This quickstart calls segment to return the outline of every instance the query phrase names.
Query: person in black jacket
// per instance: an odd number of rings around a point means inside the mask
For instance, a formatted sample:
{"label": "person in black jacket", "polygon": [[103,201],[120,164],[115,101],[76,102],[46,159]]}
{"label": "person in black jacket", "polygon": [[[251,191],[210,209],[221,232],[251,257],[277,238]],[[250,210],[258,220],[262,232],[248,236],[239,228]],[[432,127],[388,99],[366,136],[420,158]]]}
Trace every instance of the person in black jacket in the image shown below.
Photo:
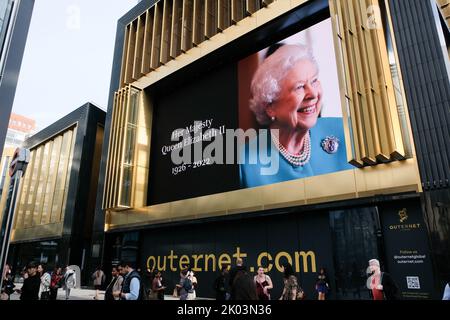
{"label": "person in black jacket", "polygon": [[226,276],[228,272],[228,267],[224,266],[221,268],[221,272],[219,276],[215,279],[214,284],[214,290],[216,294],[216,300],[227,300],[227,299]]}
{"label": "person in black jacket", "polygon": [[33,262],[28,264],[27,269],[28,277],[24,280],[22,288],[17,291],[21,293],[20,300],[28,301],[33,300],[39,300],[39,292],[41,281],[40,276],[37,272],[37,264]]}

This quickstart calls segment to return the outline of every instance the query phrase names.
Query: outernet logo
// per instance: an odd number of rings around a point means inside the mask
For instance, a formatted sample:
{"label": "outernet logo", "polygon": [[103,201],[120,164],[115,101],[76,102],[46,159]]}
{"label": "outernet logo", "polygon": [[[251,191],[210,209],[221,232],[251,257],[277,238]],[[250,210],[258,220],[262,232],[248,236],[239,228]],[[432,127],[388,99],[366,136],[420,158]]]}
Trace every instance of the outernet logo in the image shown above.
{"label": "outernet logo", "polygon": [[402,223],[408,219],[407,210],[408,209],[404,208],[398,212],[399,218],[400,223]]}

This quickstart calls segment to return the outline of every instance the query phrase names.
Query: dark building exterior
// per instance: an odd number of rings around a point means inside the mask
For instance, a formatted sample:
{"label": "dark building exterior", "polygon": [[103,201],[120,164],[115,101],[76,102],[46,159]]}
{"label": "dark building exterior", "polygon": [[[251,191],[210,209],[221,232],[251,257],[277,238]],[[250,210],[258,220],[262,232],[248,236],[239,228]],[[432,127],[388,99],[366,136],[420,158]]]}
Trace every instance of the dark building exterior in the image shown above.
{"label": "dark building exterior", "polygon": [[[329,0],[269,1],[166,1],[143,1],[119,20],[101,165],[94,227],[93,248],[102,247],[101,254],[92,258],[91,268],[101,263],[107,268],[121,260],[134,260],[140,269],[160,269],[170,292],[178,281],[180,269],[191,268],[199,280],[197,296],[214,297],[212,284],[222,265],[233,265],[239,256],[253,273],[263,265],[273,280],[272,300],[279,298],[282,290],[281,263],[291,262],[308,299],[316,299],[315,285],[319,268],[326,267],[331,285],[330,299],[371,299],[366,285],[368,259],[379,258],[382,268],[392,275],[405,299],[439,299],[449,275],[449,142],[449,39],[446,1],[379,0],[366,7],[362,1]],[[177,132],[189,133],[212,127],[219,136],[227,129],[245,129],[257,127],[253,114],[246,108],[250,96],[249,81],[265,57],[263,49],[280,42],[305,44],[314,50],[326,94],[332,95],[332,87],[338,88],[337,98],[329,100],[320,117],[341,117],[347,162],[353,166],[341,170],[249,188],[242,184],[239,165],[210,163],[205,157],[192,163],[173,163],[170,152],[177,149]],[[320,154],[328,149],[316,145]],[[330,113],[334,105],[339,105],[335,114]],[[183,140],[183,148],[194,140]]]}
{"label": "dark building exterior", "polygon": [[34,0],[8,0],[1,3],[0,10],[0,150],[3,150],[4,142],[8,127],[9,119],[13,103],[24,50],[34,4]]}
{"label": "dark building exterior", "polygon": [[24,145],[31,150],[31,159],[24,177],[18,201],[9,254],[9,259],[15,271],[19,271],[30,261],[45,263],[50,269],[55,266],[78,265],[82,273],[82,283],[86,282],[84,272],[91,240],[94,211],[99,168],[103,138],[105,112],[89,102],[72,112],[26,140]]}

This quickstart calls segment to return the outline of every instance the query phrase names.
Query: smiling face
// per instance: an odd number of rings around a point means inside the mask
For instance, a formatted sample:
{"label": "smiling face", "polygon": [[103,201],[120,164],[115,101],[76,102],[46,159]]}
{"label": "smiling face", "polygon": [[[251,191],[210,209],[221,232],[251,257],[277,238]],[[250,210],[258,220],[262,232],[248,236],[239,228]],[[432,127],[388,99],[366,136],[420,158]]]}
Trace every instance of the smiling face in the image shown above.
{"label": "smiling face", "polygon": [[322,87],[318,78],[318,71],[314,63],[307,59],[302,59],[297,62],[286,75],[286,76],[280,84],[281,88],[278,99],[273,102],[267,109],[267,113],[270,118],[275,117],[275,121],[280,127],[284,127],[293,130],[309,130],[315,125],[321,110]]}

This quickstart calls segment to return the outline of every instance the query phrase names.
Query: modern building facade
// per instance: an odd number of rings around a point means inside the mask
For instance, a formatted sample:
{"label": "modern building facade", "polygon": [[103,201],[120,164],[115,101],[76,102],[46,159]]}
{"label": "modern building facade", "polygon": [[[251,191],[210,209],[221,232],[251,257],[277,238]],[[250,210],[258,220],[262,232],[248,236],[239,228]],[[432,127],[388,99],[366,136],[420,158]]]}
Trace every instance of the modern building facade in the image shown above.
{"label": "modern building facade", "polygon": [[3,150],[5,138],[8,126],[8,122],[13,104],[21,64],[27,36],[34,4],[34,0],[5,0],[0,3],[0,98],[0,150]]}
{"label": "modern building facade", "polygon": [[8,130],[7,132],[4,146],[7,148],[19,147],[29,137],[36,133],[36,124],[35,120],[18,114],[12,113],[9,120]]}
{"label": "modern building facade", "polygon": [[26,140],[23,146],[31,150],[31,159],[21,185],[13,227],[9,259],[17,272],[30,261],[45,263],[50,269],[55,266],[78,265],[81,269],[83,278],[85,262],[88,256],[86,250],[90,247],[96,195],[97,183],[103,137],[105,112],[89,102],[72,112]]}
{"label": "modern building facade", "polygon": [[[392,274],[405,299],[438,299],[449,274],[449,143],[449,64],[448,1],[421,0],[403,1],[396,0],[354,1],[341,0],[245,1],[147,0],[140,3],[119,20],[100,172],[92,248],[102,251],[91,260],[92,266],[103,263],[105,268],[121,260],[134,260],[140,269],[161,269],[169,289],[178,282],[180,269],[190,268],[196,272],[200,284],[197,296],[214,297],[212,284],[221,267],[232,264],[239,256],[253,273],[262,265],[274,281],[273,298],[278,298],[282,290],[282,262],[291,262],[308,297],[316,297],[314,289],[318,271],[325,268],[331,281],[331,299],[370,299],[366,284],[368,259],[379,258],[383,269]],[[275,117],[256,118],[250,107],[256,96],[253,87],[270,80],[251,81],[274,57],[299,44],[314,56],[324,101],[317,124],[326,123],[323,135],[317,141],[315,126],[310,129],[310,158],[300,167],[309,168],[320,158],[318,167],[297,178],[263,178],[238,162],[239,137],[231,139],[237,146],[225,151],[221,143],[238,129],[264,129],[262,120],[281,121]],[[344,158],[344,164],[328,167],[339,154]],[[310,79],[294,90],[302,90],[318,81]],[[331,123],[337,123],[339,134],[331,134]],[[277,97],[266,104],[278,103]],[[275,77],[276,67],[268,75]]]}

